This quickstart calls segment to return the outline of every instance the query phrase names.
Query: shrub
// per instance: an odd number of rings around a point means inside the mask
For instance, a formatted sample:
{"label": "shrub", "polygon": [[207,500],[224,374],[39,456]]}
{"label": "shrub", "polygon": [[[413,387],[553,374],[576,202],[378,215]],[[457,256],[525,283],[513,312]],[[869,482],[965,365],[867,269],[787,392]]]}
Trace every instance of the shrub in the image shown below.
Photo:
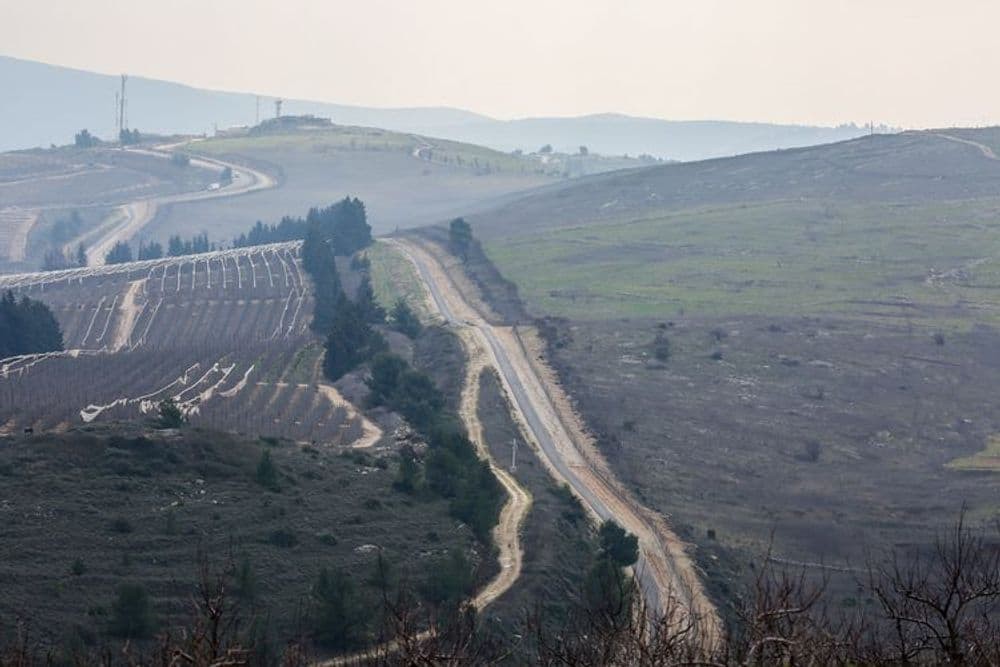
{"label": "shrub", "polygon": [[265,449],[262,452],[256,468],[255,478],[258,484],[271,491],[278,492],[280,489],[278,478],[279,477],[278,470],[272,459],[270,451]]}
{"label": "shrub", "polygon": [[282,548],[292,548],[298,544],[298,539],[295,533],[288,529],[283,528],[272,531],[268,536],[268,543],[274,546]]}
{"label": "shrub", "polygon": [[167,398],[160,402],[158,409],[159,418],[158,423],[159,428],[166,429],[171,429],[180,428],[184,423],[185,419],[183,414],[172,398]]}
{"label": "shrub", "polygon": [[613,520],[603,522],[599,530],[602,557],[607,558],[620,567],[630,566],[638,561],[638,540],[636,536],[629,533]]}
{"label": "shrub", "polygon": [[329,571],[323,567],[313,588],[312,596],[316,606],[314,622],[314,635],[316,642],[325,647],[336,650],[343,650],[359,646],[364,642],[369,612],[358,595],[353,580],[339,570]]}
{"label": "shrub", "polygon": [[421,591],[424,598],[431,603],[442,605],[457,605],[472,589],[474,585],[474,577],[472,567],[465,555],[459,549],[452,549],[444,560],[431,568],[431,572],[424,584]]}
{"label": "shrub", "polygon": [[86,567],[84,562],[80,558],[76,558],[73,562],[70,569],[71,574],[75,576],[82,576],[86,571]]}
{"label": "shrub", "polygon": [[669,340],[665,334],[662,331],[658,331],[654,339],[652,346],[654,357],[659,361],[664,362],[668,360],[671,354],[671,345]]}
{"label": "shrub", "polygon": [[124,534],[132,533],[134,529],[132,525],[125,517],[119,517],[112,520],[110,527],[113,532]]}
{"label": "shrub", "polygon": [[150,600],[147,592],[141,585],[128,583],[119,586],[111,610],[111,617],[109,623],[109,633],[114,636],[127,639],[151,637],[155,624]]}

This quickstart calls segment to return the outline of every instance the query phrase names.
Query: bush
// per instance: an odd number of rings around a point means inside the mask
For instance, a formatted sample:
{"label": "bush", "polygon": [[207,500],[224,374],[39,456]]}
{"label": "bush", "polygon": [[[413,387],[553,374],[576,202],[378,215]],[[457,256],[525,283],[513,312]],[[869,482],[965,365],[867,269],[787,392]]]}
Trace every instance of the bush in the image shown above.
{"label": "bush", "polygon": [[278,470],[272,459],[270,451],[265,449],[261,454],[256,470],[255,477],[258,484],[271,491],[276,492],[280,490]]}
{"label": "bush", "polygon": [[607,558],[620,567],[626,567],[635,564],[638,559],[638,540],[636,536],[629,533],[613,520],[603,522],[599,530],[599,535],[602,557]]}
{"label": "bush", "polygon": [[654,356],[658,361],[665,362],[670,358],[671,352],[671,345],[669,340],[662,331],[658,331],[653,341],[652,348]]}
{"label": "bush", "polygon": [[159,428],[164,429],[171,429],[180,428],[184,423],[185,419],[183,414],[172,398],[167,398],[160,402],[158,409],[159,416],[158,423]]}
{"label": "bush", "polygon": [[133,532],[133,526],[128,520],[122,517],[118,517],[112,521],[110,527],[113,532],[123,534],[127,534]]}
{"label": "bush", "polygon": [[357,593],[353,580],[337,569],[331,573],[323,567],[313,588],[312,595],[315,605],[314,636],[317,643],[327,648],[335,650],[344,650],[362,645],[366,638],[367,623],[370,612],[365,606]]}
{"label": "bush", "polygon": [[147,592],[140,584],[122,584],[117,590],[116,598],[112,605],[111,616],[109,623],[109,633],[114,636],[129,639],[147,638],[152,635],[155,626],[151,603]]}
{"label": "bush", "polygon": [[273,530],[268,536],[268,543],[274,546],[282,548],[292,548],[298,544],[298,539],[295,533],[287,528]]}
{"label": "bush", "polygon": [[424,598],[434,604],[451,606],[456,605],[471,591],[474,585],[474,575],[471,564],[462,552],[457,549],[452,549],[444,560],[431,568],[431,572],[424,584],[421,591]]}
{"label": "bush", "polygon": [[71,574],[75,576],[82,576],[86,571],[86,567],[83,561],[79,557],[73,561],[70,570]]}

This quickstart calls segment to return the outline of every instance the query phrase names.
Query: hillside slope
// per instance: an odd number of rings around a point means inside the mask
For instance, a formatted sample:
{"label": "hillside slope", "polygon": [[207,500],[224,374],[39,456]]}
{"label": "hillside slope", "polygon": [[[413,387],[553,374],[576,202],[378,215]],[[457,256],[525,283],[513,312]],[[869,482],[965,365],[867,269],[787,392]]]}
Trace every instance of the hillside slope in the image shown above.
{"label": "hillside slope", "polygon": [[[864,130],[850,125],[836,128],[719,121],[673,121],[608,114],[569,118],[528,118],[505,121],[454,108],[372,108],[302,100],[286,100],[283,109],[286,114],[312,114],[331,118],[338,124],[376,127],[480,144],[504,151],[531,151],[550,143],[558,150],[575,153],[580,144],[607,155],[648,154],[669,159],[689,160],[836,141],[864,134]],[[0,110],[0,150],[68,143],[81,127],[88,127],[103,138],[113,134],[113,100],[121,82],[117,77],[0,56],[0,85],[9,94]],[[213,129],[256,123],[256,95],[197,89],[179,84],[130,76],[128,87],[128,115],[131,127],[166,133],[212,134]],[[261,98],[261,118],[273,115],[272,98]]]}
{"label": "hillside slope", "polygon": [[600,174],[527,195],[504,206],[475,217],[481,234],[488,237],[509,236],[549,228],[648,216],[654,212],[769,201],[813,200],[848,201],[855,203],[882,201],[921,202],[1000,196],[1000,162],[985,155],[975,146],[953,140],[960,136],[983,136],[988,140],[996,134],[988,130],[951,130],[939,132],[912,132],[893,135],[878,135],[827,145],[758,153],[691,163],[660,165],[627,172]]}
{"label": "hillside slope", "polygon": [[867,554],[892,544],[922,545],[953,519],[964,501],[974,521],[996,519],[996,445],[1000,422],[989,398],[995,391],[1000,298],[1000,133],[996,128],[868,137],[838,144],[602,175],[547,187],[487,213],[468,217],[487,254],[516,292],[473,266],[478,275],[492,282],[488,294],[519,296],[550,342],[548,353],[616,471],[646,503],[671,517],[673,525],[700,548],[697,553],[714,589],[725,592],[752,575],[773,535],[772,555],[831,576],[831,592],[847,606],[858,604],[853,578]]}

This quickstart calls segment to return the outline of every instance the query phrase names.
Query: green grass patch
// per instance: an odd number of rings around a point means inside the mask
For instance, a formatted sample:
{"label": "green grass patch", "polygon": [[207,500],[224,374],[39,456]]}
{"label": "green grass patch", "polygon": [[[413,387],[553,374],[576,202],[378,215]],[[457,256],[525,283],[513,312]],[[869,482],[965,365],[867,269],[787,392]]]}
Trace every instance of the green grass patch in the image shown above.
{"label": "green grass patch", "polygon": [[364,251],[371,263],[371,279],[377,302],[389,311],[397,299],[403,299],[418,315],[423,320],[427,320],[429,316],[424,288],[411,262],[398,250],[388,243],[381,241],[377,241]]}
{"label": "green grass patch", "polygon": [[517,282],[521,294],[532,311],[588,320],[622,317],[667,317],[683,314],[722,316],[767,313],[777,315],[834,314],[845,317],[899,322],[931,320],[946,327],[967,328],[969,320],[992,322],[1000,320],[1000,264],[991,259],[1000,249],[1000,203],[995,199],[913,205],[879,203],[854,205],[811,201],[780,202],[689,210],[636,220],[590,225],[488,242],[486,251],[503,274]]}
{"label": "green grass patch", "polygon": [[957,470],[978,471],[1000,471],[1000,435],[992,435],[987,440],[985,448],[980,452],[971,456],[958,458],[948,463],[947,467]]}

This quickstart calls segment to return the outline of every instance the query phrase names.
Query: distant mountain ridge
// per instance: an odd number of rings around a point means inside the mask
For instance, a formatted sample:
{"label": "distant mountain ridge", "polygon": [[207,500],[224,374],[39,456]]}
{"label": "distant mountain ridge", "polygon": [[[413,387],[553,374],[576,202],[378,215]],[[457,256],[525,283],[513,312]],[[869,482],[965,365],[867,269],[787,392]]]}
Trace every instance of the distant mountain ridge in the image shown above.
{"label": "distant mountain ridge", "polygon": [[[529,118],[504,121],[469,111],[448,107],[374,108],[301,100],[284,100],[283,113],[324,115],[339,124],[370,126],[473,143],[505,151],[518,149],[531,151],[550,143],[558,151],[575,152],[581,145],[604,155],[647,154],[668,159],[692,160],[839,141],[864,134],[865,130],[854,126],[824,127],[724,121],[675,121],[610,114],[575,117]],[[120,84],[119,77],[8,57],[0,55],[0,89],[5,91],[5,101],[0,107],[0,151],[70,143],[75,133],[85,127],[102,137],[110,138],[114,125],[114,95]],[[204,90],[182,84],[130,76],[127,85],[127,115],[130,127],[154,133],[210,134],[217,128],[254,124],[256,116],[256,94]],[[260,118],[273,116],[272,97],[261,96]]]}

